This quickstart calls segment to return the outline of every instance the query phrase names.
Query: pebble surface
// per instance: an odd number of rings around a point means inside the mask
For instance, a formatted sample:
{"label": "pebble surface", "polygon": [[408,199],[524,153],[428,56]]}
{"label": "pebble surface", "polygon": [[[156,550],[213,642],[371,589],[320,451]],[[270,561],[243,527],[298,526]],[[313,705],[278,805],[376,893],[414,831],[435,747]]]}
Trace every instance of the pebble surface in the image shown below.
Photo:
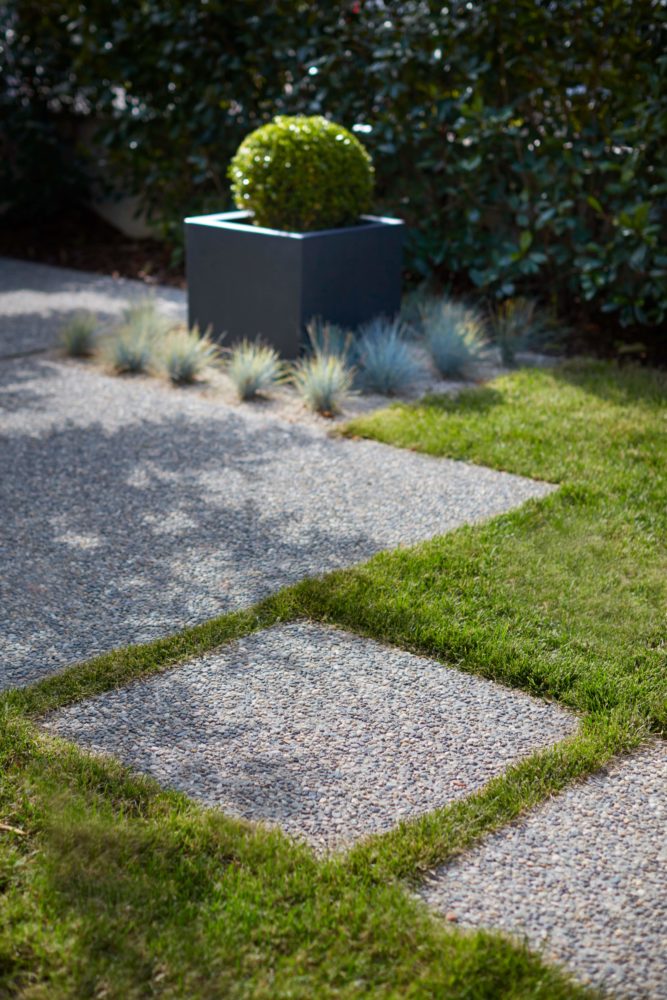
{"label": "pebble surface", "polygon": [[462,926],[487,927],[522,937],[548,960],[562,963],[582,982],[617,997],[663,1000],[667,997],[667,743],[658,740],[630,756],[618,758],[603,771],[557,795],[520,822],[486,839],[480,847],[440,871],[421,893],[428,902]]}
{"label": "pebble surface", "polygon": [[318,624],[300,622],[269,628],[171,671],[59,711],[43,723],[48,730],[98,752],[109,753],[162,782],[240,817],[273,823],[321,848],[342,847],[360,836],[387,830],[402,819],[419,815],[471,794],[517,759],[571,735],[577,729],[577,717],[558,706],[383,644]]}
{"label": "pebble surface", "polygon": [[148,294],[153,294],[161,310],[178,321],[184,321],[186,314],[186,294],[183,290],[162,286],[148,287],[141,282],[22,261],[0,257],[0,359],[17,354],[46,350],[57,345],[61,326],[78,311],[92,311],[104,322],[117,318],[129,300],[143,298]]}
{"label": "pebble surface", "polygon": [[0,531],[0,688],[30,683],[63,666],[117,646],[146,641],[254,602],[299,579],[363,561],[380,550],[416,543],[466,523],[490,517],[552,490],[549,485],[471,465],[433,458],[373,442],[330,438],[318,430],[283,423],[250,408],[242,410],[163,386],[158,380],[111,377],[85,365],[31,358],[2,362],[0,372],[0,508],[4,514]]}

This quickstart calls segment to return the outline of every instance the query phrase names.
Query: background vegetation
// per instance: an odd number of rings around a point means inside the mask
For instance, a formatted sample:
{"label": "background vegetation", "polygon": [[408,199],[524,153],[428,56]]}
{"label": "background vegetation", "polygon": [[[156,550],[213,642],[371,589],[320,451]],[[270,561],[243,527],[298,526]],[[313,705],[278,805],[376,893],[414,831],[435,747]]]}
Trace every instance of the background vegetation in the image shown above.
{"label": "background vegetation", "polygon": [[90,168],[82,141],[96,131],[94,159],[129,192],[138,193],[167,236],[178,244],[183,214],[232,207],[225,171],[242,137],[278,113],[325,114],[355,130],[375,158],[380,209],[406,217],[412,229],[406,260],[414,277],[435,275],[457,289],[479,288],[496,298],[547,291],[554,304],[586,324],[608,313],[627,327],[660,327],[667,313],[667,255],[661,247],[667,205],[667,162],[663,154],[667,120],[667,8],[658,0],[492,0],[482,5],[456,0],[314,4],[299,0],[247,0],[242,4],[195,0],[8,0],[0,14],[1,74],[0,202],[39,213],[79,193]]}

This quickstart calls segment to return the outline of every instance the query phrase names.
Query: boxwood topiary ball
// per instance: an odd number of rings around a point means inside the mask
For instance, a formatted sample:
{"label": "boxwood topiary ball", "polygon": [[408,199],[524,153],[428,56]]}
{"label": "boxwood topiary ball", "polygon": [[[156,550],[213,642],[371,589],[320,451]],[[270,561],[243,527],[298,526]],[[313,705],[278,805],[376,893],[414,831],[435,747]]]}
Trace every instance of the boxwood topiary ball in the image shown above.
{"label": "boxwood topiary ball", "polygon": [[238,208],[252,211],[255,225],[282,230],[300,232],[332,228],[353,224],[370,206],[374,175],[371,158],[360,142],[346,129],[320,116],[279,117],[245,137],[231,162],[229,172],[234,200]]}

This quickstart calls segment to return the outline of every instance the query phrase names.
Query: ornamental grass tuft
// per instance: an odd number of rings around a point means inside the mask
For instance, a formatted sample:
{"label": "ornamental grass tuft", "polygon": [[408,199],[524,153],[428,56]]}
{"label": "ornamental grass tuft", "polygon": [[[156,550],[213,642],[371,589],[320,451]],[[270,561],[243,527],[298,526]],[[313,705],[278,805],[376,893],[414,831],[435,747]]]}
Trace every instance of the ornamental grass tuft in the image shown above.
{"label": "ornamental grass tuft", "polygon": [[206,368],[215,365],[220,356],[220,349],[208,336],[200,334],[197,325],[191,329],[180,325],[169,332],[160,345],[158,367],[175,384],[190,384],[202,375]]}
{"label": "ornamental grass tuft", "polygon": [[233,383],[240,400],[251,400],[284,380],[284,368],[277,351],[259,340],[251,341],[245,339],[231,348],[226,365],[226,373]]}
{"label": "ornamental grass tuft", "polygon": [[144,334],[129,327],[121,327],[108,338],[104,346],[104,356],[112,369],[118,374],[135,374],[147,371],[153,359],[154,347],[153,341]]}
{"label": "ornamental grass tuft", "polygon": [[463,378],[470,377],[476,364],[485,356],[488,348],[488,340],[483,319],[477,311],[461,303],[454,302],[446,298],[430,300],[422,306],[420,311],[424,342],[434,364],[440,375],[446,378]]}
{"label": "ornamental grass tuft", "polygon": [[76,314],[64,325],[60,332],[60,343],[65,353],[71,357],[88,357],[94,353],[95,335],[99,326],[97,317],[92,313],[84,311]]}
{"label": "ornamental grass tuft", "polygon": [[320,317],[313,317],[306,326],[311,353],[323,356],[333,356],[338,358],[344,363],[350,364],[354,353],[354,337],[352,333],[345,330],[339,325],[325,321]]}
{"label": "ornamental grass tuft", "polygon": [[153,298],[147,298],[129,305],[124,311],[121,323],[107,339],[103,351],[103,355],[114,371],[119,374],[126,373],[134,374],[144,372],[156,363],[161,345],[170,328],[170,320],[158,311],[157,304]]}
{"label": "ornamental grass tuft", "polygon": [[387,395],[392,395],[408,390],[424,373],[424,367],[415,359],[413,347],[407,343],[403,324],[398,319],[390,320],[378,318],[363,326],[356,344],[356,355],[359,368],[358,381],[364,390]]}
{"label": "ornamental grass tuft", "polygon": [[331,417],[340,410],[342,402],[351,392],[353,380],[353,370],[346,365],[343,359],[334,355],[316,352],[296,363],[292,371],[291,380],[308,408],[324,416]]}
{"label": "ornamental grass tuft", "polygon": [[499,304],[491,316],[491,326],[494,340],[498,349],[502,363],[508,367],[515,366],[518,351],[535,350],[547,350],[561,347],[566,330],[552,315],[541,309],[534,300],[521,297],[507,299]]}

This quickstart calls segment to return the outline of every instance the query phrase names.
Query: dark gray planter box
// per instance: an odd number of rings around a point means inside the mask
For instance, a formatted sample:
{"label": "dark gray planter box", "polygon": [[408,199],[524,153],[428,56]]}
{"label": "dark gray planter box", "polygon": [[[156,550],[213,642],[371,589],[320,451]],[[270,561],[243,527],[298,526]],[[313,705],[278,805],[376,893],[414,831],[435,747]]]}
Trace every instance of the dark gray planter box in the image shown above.
{"label": "dark gray planter box", "polygon": [[401,220],[362,216],[357,226],[306,233],[291,233],[252,226],[247,212],[232,212],[185,219],[189,324],[197,324],[202,331],[210,329],[217,340],[225,333],[227,345],[243,337],[253,339],[260,336],[275,347],[285,359],[298,357],[304,342],[306,322],[317,316],[351,330],[378,315],[392,316],[399,310],[401,295],[402,245],[404,226]]}

